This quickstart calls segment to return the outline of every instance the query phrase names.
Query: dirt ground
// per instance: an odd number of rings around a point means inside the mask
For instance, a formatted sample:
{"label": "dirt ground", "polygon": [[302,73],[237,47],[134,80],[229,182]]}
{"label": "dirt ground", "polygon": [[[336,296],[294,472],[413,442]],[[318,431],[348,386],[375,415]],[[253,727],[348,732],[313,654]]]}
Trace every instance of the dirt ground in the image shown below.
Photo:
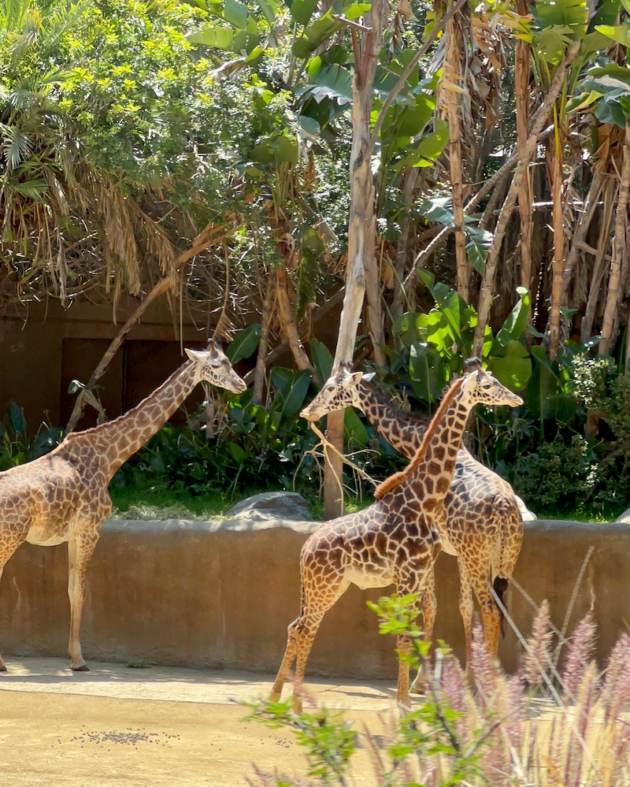
{"label": "dirt ground", "polygon": [[[255,763],[263,772],[277,770],[288,775],[306,774],[304,753],[286,730],[271,730],[258,723],[241,721],[248,711],[233,701],[263,697],[270,689],[272,677],[251,673],[158,668],[134,669],[125,666],[92,662],[90,673],[72,673],[63,659],[5,658],[10,672],[0,676],[0,784],[13,787],[72,785],[76,787],[210,785],[217,787],[245,785]],[[343,709],[359,730],[366,722],[377,735],[394,709],[395,686],[384,682],[364,683],[353,681],[337,682],[311,679],[307,682],[317,700],[328,707]],[[373,784],[367,752],[359,751],[351,784],[359,786]]]}

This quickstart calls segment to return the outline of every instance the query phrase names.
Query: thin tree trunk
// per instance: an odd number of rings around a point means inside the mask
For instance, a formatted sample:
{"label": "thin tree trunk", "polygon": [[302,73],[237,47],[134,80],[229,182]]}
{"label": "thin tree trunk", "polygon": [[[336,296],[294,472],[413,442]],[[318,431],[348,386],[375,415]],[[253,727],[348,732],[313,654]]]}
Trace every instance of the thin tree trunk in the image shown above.
{"label": "thin tree trunk", "polygon": [[[520,38],[516,43],[515,64],[515,82],[517,137],[517,150],[519,154],[524,150],[528,137],[530,97],[530,44]],[[518,196],[521,236],[520,241],[521,263],[521,285],[531,291],[532,263],[532,235],[533,231],[532,210],[532,204],[533,198],[530,179],[529,168],[523,178]],[[522,16],[528,15],[530,11],[526,0],[518,0],[517,5],[518,13]]]}
{"label": "thin tree trunk", "polygon": [[601,335],[598,351],[600,355],[608,355],[611,349],[614,318],[618,308],[621,268],[624,249],[628,199],[630,183],[630,118],[626,123],[625,136],[623,150],[623,161],[615,219],[615,230],[613,246],[613,256],[611,267]]}
{"label": "thin tree trunk", "polygon": [[255,404],[261,404],[263,400],[263,396],[266,377],[267,359],[269,332],[272,314],[272,307],[276,285],[276,272],[273,268],[269,272],[265,294],[262,307],[261,320],[261,333],[258,348],[257,360],[255,370],[252,402]]}
{"label": "thin tree trunk", "polygon": [[616,191],[616,182],[611,178],[607,178],[604,187],[604,204],[598,244],[593,270],[585,314],[581,326],[581,343],[587,342],[592,336],[593,324],[599,301],[604,270],[604,261],[606,257],[606,253],[610,245],[610,229],[614,208],[614,195]]}
{"label": "thin tree trunk", "polygon": [[403,305],[405,293],[403,283],[411,222],[411,209],[415,187],[418,180],[419,168],[408,168],[405,174],[402,190],[402,198],[404,214],[400,224],[400,232],[397,247],[395,270],[394,290],[391,307],[392,320],[395,321],[402,316],[404,309]]}
{"label": "thin tree trunk", "polygon": [[[464,214],[471,215],[488,193],[499,187],[518,163],[519,155],[515,152],[492,177],[487,180],[481,188],[464,206]],[[412,280],[416,270],[424,266],[432,253],[441,247],[453,230],[450,225],[442,228],[424,249],[418,253],[410,270],[403,283],[406,290]],[[539,135],[539,143],[554,130],[552,125]]]}
{"label": "thin tree trunk", "polygon": [[[131,330],[139,321],[150,305],[162,295],[169,291],[173,283],[173,275],[159,281],[140,304],[132,315],[127,320],[111,343],[92,374],[85,388],[79,392],[66,428],[66,433],[72,432],[83,414],[87,392],[91,392],[98,381],[106,371],[111,361]],[[178,257],[173,268],[173,273],[178,271],[195,256],[209,247],[221,241],[224,231],[228,229],[227,225],[217,226],[209,225],[204,230],[193,242],[192,247]]]}
{"label": "thin tree trunk", "polygon": [[560,327],[562,288],[565,254],[563,205],[562,200],[563,166],[563,149],[562,130],[557,126],[553,147],[552,190],[553,214],[553,239],[554,245],[552,271],[552,283],[551,306],[549,320],[549,355],[551,360],[556,360],[560,344]]}
{"label": "thin tree trunk", "polygon": [[276,293],[279,319],[286,342],[291,350],[298,369],[303,370],[308,370],[312,373],[314,381],[318,382],[317,374],[309,359],[303,346],[296,326],[294,322],[288,291],[287,275],[285,265],[281,264],[276,273]]}
{"label": "thin tree trunk", "polygon": [[[373,82],[381,48],[384,7],[384,0],[374,0],[369,12],[364,15],[364,24],[371,28],[371,33],[362,33],[363,47],[361,62],[356,62],[353,80],[353,100],[351,114],[353,137],[350,161],[350,207],[345,295],[334,362],[335,369],[341,361],[352,361],[357,331],[362,309],[366,284],[365,256],[371,249],[373,254],[376,225],[374,213],[375,187],[371,168],[370,125]],[[343,514],[343,463],[336,453],[326,448],[325,454],[324,489],[325,515],[328,520]],[[343,451],[343,434],[344,410],[328,414],[327,420],[327,438],[337,450]]]}
{"label": "thin tree trunk", "polygon": [[479,297],[478,316],[474,342],[475,354],[481,357],[485,331],[488,322],[495,293],[495,278],[499,255],[509,219],[515,204],[519,189],[530,162],[536,151],[539,136],[561,89],[567,70],[573,63],[580,47],[580,41],[571,43],[564,61],[559,65],[553,80],[533,124],[531,133],[519,159],[511,185],[501,210],[485,265],[485,269]]}
{"label": "thin tree trunk", "polygon": [[584,243],[596,209],[603,182],[601,174],[596,167],[593,171],[590,187],[573,233],[570,250],[567,257],[562,278],[562,297],[561,301],[564,306],[568,305],[568,294],[574,269],[578,259],[582,243]]}
{"label": "thin tree trunk", "polygon": [[463,193],[463,172],[458,89],[461,78],[460,55],[460,39],[455,16],[449,19],[447,27],[447,38],[442,89],[446,94],[445,102],[447,107],[449,130],[449,151],[452,200],[456,249],[457,291],[467,304],[469,300],[468,269],[466,255],[466,239],[464,218]]}

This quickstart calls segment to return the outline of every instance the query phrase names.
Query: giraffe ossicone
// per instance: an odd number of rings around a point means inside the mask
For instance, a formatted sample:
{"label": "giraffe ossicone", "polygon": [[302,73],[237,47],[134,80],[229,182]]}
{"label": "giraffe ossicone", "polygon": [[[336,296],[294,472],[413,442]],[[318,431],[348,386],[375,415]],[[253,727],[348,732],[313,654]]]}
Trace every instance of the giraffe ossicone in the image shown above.
{"label": "giraffe ossicone", "polygon": [[[52,546],[67,542],[69,550],[69,593],[71,608],[69,648],[72,670],[87,671],[80,644],[80,628],[88,565],[98,539],[101,525],[111,511],[108,483],[121,465],[147,442],[181,405],[199,382],[203,381],[236,393],[245,391],[247,386],[232,368],[229,359],[212,340],[205,351],[186,350],[189,359],[160,386],[136,407],[118,418],[82,432],[70,434],[51,452],[31,462],[0,473],[0,578],[6,562],[24,541],[41,546]],[[0,657],[0,671],[7,670]]]}
{"label": "giraffe ossicone", "polygon": [[[519,406],[523,401],[478,367],[453,383],[448,390],[408,468],[384,482],[379,500],[365,510],[324,523],[306,542],[301,553],[301,606],[299,616],[289,627],[286,651],[272,690],[272,699],[279,699],[289,671],[295,659],[294,705],[297,712],[301,709],[303,684],[306,662],[316,633],[325,614],[353,582],[361,588],[394,586],[399,595],[415,594],[419,596],[433,582],[433,565],[441,548],[441,539],[434,520],[449,489],[468,416],[474,404]],[[398,636],[398,647],[400,654],[397,697],[400,706],[410,707],[408,665],[404,657],[411,644],[405,636]],[[336,392],[325,387],[319,395],[330,400]],[[315,417],[319,411],[310,405],[301,414]],[[350,387],[341,385],[344,401],[350,394]]]}

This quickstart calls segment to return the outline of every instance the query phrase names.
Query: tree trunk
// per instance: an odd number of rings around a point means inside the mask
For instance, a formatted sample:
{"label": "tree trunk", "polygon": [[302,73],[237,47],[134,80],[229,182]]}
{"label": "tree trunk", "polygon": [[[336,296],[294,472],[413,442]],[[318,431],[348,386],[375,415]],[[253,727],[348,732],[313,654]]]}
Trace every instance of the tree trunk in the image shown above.
{"label": "tree trunk", "polygon": [[[517,126],[517,150],[520,156],[525,147],[528,139],[530,96],[530,44],[520,38],[516,43],[515,64],[516,122]],[[529,168],[524,175],[518,195],[521,236],[520,241],[521,263],[521,285],[531,291],[532,263],[532,234],[533,230],[532,213],[532,204],[533,198],[529,172]],[[517,5],[518,12],[522,17],[530,13],[527,0],[518,0]]]}
{"label": "tree trunk", "polygon": [[303,370],[308,370],[312,373],[314,381],[318,382],[317,375],[303,346],[296,326],[293,317],[288,291],[287,273],[285,265],[281,264],[276,273],[276,286],[278,313],[282,332],[291,351],[298,369]]}
{"label": "tree trunk", "polygon": [[610,230],[614,209],[614,196],[617,190],[615,181],[611,178],[607,178],[604,185],[604,203],[599,238],[585,313],[581,326],[581,342],[584,343],[592,337],[592,328],[600,296],[602,279],[604,272],[604,262],[610,243]]}
{"label": "tree trunk", "polygon": [[499,255],[509,219],[513,210],[522,181],[530,162],[536,151],[539,136],[562,87],[567,70],[573,63],[580,47],[580,41],[571,43],[564,61],[559,65],[553,80],[533,123],[532,130],[515,171],[511,185],[501,210],[486,261],[484,275],[479,295],[478,316],[474,342],[475,354],[481,357],[486,326],[488,322],[495,292],[495,278]]}
{"label": "tree trunk", "polygon": [[553,241],[554,245],[552,271],[552,285],[551,304],[549,320],[549,356],[552,361],[557,358],[560,345],[560,336],[562,285],[565,255],[563,206],[562,199],[563,165],[563,142],[561,138],[562,130],[557,126],[552,150],[553,152],[552,183],[553,221]]}
{"label": "tree trunk", "polygon": [[[363,44],[361,61],[355,64],[355,73],[353,79],[353,99],[351,116],[353,131],[353,137],[350,161],[350,209],[348,239],[348,255],[344,304],[339,327],[339,333],[334,362],[335,367],[342,361],[353,360],[356,336],[365,294],[365,259],[367,254],[374,253],[374,241],[376,228],[374,212],[375,188],[371,167],[370,142],[370,127],[372,87],[381,47],[384,6],[383,0],[374,0],[369,12],[364,15],[364,24],[371,28],[371,33],[362,33]],[[335,453],[326,449],[324,484],[325,515],[327,519],[334,518],[343,514],[343,463]],[[339,450],[343,451],[343,432],[344,410],[328,414],[327,421],[328,440]]]}
{"label": "tree trunk", "polygon": [[263,396],[266,377],[266,368],[269,332],[272,314],[272,307],[276,285],[276,270],[269,270],[268,280],[262,307],[261,320],[261,333],[258,348],[257,359],[255,371],[252,402],[255,404],[261,404],[263,400]]}
{"label": "tree trunk", "polygon": [[623,161],[620,186],[615,216],[615,230],[613,246],[613,256],[611,267],[601,335],[598,351],[600,355],[609,355],[611,347],[614,319],[617,311],[620,291],[620,277],[625,238],[628,199],[630,183],[630,118],[626,123],[625,136],[623,150]]}
{"label": "tree trunk", "polygon": [[392,320],[395,321],[402,316],[405,292],[403,285],[411,220],[411,207],[413,203],[413,196],[419,173],[419,168],[408,168],[405,174],[402,190],[402,198],[404,214],[400,224],[400,234],[398,240],[396,258],[394,284],[394,290],[391,307]]}
{"label": "tree trunk", "polygon": [[452,200],[456,249],[457,291],[467,304],[469,300],[469,280],[466,253],[466,239],[464,218],[463,171],[459,107],[459,91],[461,77],[460,54],[461,37],[458,33],[457,17],[453,16],[449,21],[447,27],[447,39],[442,86],[441,90],[445,92],[445,101],[447,108],[449,131],[449,151]]}
{"label": "tree trunk", "polygon": [[581,212],[574,230],[570,248],[565,265],[562,280],[562,296],[561,301],[563,305],[568,306],[568,295],[572,277],[581,249],[581,244],[585,241],[597,204],[602,188],[602,177],[596,165],[593,171],[591,183]]}

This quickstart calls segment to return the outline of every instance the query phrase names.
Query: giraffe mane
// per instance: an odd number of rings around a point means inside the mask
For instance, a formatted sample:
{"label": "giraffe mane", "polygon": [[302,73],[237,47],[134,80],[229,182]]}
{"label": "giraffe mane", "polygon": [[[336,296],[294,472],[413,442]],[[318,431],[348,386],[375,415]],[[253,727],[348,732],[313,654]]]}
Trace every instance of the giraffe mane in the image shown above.
{"label": "giraffe mane", "polygon": [[114,419],[106,421],[98,426],[78,432],[71,432],[65,437],[64,442],[88,435],[103,431],[133,414],[141,409],[151,400],[155,399],[167,385],[171,383],[174,378],[182,372],[184,368],[193,362],[188,360],[174,371],[165,381],[134,407]]}
{"label": "giraffe mane", "polygon": [[444,396],[424,435],[423,439],[413,458],[404,470],[396,473],[384,480],[376,489],[374,495],[375,500],[379,500],[395,488],[405,482],[413,473],[424,459],[438,426],[451,402],[460,390],[466,378],[460,376],[450,387]]}

